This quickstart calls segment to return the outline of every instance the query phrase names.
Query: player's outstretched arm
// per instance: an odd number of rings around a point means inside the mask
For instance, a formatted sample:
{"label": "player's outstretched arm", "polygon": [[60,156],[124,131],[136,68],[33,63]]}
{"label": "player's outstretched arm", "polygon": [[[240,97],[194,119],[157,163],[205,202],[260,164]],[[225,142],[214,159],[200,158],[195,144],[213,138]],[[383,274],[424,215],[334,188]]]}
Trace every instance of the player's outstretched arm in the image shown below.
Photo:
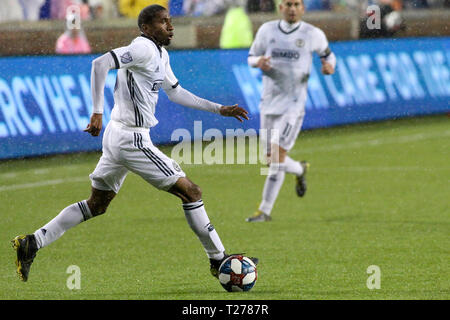
{"label": "player's outstretched arm", "polygon": [[248,112],[242,108],[237,105],[229,106],[223,106],[214,102],[199,97],[195,95],[189,91],[183,88],[177,83],[176,85],[164,89],[169,99],[173,102],[181,105],[199,110],[207,111],[219,114],[223,116],[234,117],[238,120],[242,122],[242,118],[249,120],[248,119]]}

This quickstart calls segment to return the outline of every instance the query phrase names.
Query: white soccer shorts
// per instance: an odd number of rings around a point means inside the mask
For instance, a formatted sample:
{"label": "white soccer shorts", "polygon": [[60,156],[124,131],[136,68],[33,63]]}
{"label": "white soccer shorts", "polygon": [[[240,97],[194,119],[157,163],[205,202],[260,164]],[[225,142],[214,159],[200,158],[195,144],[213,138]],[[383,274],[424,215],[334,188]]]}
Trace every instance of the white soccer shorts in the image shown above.
{"label": "white soccer shorts", "polygon": [[271,147],[272,144],[276,144],[287,151],[291,150],[300,132],[304,119],[304,115],[294,115],[287,113],[282,115],[260,114],[260,128],[265,130],[265,134],[260,132],[260,136],[266,144],[268,153],[270,153]]}
{"label": "white soccer shorts", "polygon": [[151,140],[149,130],[140,128],[132,128],[125,126],[118,122],[111,120],[106,127],[103,137],[102,155],[93,173],[89,175],[93,187],[100,190],[108,191],[113,190],[117,195],[129,171],[134,172],[156,188],[166,191],[176,183],[179,178],[186,176],[178,164],[172,159],[168,157],[157,148],[153,144]]}

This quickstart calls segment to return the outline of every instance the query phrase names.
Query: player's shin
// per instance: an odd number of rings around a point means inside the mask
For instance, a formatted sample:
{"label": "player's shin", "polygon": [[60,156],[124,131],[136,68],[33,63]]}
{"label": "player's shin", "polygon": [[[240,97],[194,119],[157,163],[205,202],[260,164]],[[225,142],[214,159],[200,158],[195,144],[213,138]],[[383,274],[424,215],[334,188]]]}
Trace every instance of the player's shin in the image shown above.
{"label": "player's shin", "polygon": [[210,222],[208,217],[202,200],[190,203],[184,203],[183,207],[185,214],[186,219],[189,225],[194,232],[198,237],[204,248],[206,252],[208,257],[211,259],[219,260],[223,258],[225,249],[214,227]]}
{"label": "player's shin", "polygon": [[71,205],[63,209],[58,215],[45,225],[39,229],[35,231],[34,235],[36,240],[37,247],[40,248],[45,247],[59,238],[69,229],[73,227],[86,220],[90,219],[92,215],[86,200],[84,200],[77,203]]}
{"label": "player's shin", "polygon": [[264,188],[263,190],[262,201],[259,208],[260,211],[268,215],[270,215],[272,209],[279,192],[284,181],[285,175],[285,163],[271,163],[269,168],[269,172],[265,182]]}

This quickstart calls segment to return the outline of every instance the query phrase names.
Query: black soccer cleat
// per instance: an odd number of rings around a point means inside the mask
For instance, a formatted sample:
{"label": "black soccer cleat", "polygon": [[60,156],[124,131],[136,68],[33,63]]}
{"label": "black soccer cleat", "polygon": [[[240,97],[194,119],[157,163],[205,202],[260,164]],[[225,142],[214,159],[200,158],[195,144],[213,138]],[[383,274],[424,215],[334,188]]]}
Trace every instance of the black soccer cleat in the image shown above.
{"label": "black soccer cleat", "polygon": [[[210,259],[210,271],[213,276],[217,278],[219,278],[219,269],[222,262],[231,256],[238,255],[243,255],[243,253],[238,253],[227,255],[229,254],[224,253],[224,258],[220,260]],[[259,262],[259,259],[255,257],[248,257],[256,266]]]}
{"label": "black soccer cleat", "polygon": [[303,197],[305,194],[307,190],[306,177],[307,169],[308,169],[310,165],[309,163],[305,161],[301,161],[300,163],[303,168],[303,173],[301,176],[297,176],[295,177],[296,181],[295,189],[297,194],[299,197]]}
{"label": "black soccer cleat", "polygon": [[16,237],[11,241],[15,250],[16,250],[17,254],[16,264],[17,268],[17,272],[21,280],[25,282],[28,280],[28,276],[30,269],[32,263],[35,257],[38,250],[36,243],[35,236],[33,235],[21,235]]}

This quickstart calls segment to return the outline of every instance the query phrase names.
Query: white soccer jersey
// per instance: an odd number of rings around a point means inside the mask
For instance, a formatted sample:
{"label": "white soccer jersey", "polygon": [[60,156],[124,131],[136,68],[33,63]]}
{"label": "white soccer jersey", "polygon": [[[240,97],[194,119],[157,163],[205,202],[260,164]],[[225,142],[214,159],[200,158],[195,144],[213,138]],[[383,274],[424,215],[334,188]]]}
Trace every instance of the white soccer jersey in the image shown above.
{"label": "white soccer jersey", "polygon": [[261,98],[260,109],[261,114],[268,114],[277,115],[288,113],[298,116],[304,114],[305,110],[304,106],[307,98],[307,83],[311,69],[313,54],[315,52],[321,57],[327,57],[331,52],[329,49],[328,41],[323,31],[316,27],[308,23],[302,21],[294,25],[290,25],[282,19],[265,23],[259,28],[249,52],[249,56],[262,56],[271,57],[270,63],[273,68],[269,71],[263,73],[263,90]]}
{"label": "white soccer jersey", "polygon": [[119,122],[131,127],[140,127],[149,128],[155,126],[158,122],[155,116],[155,109],[158,99],[158,93],[161,88],[165,89],[174,88],[179,84],[170,66],[168,53],[166,49],[157,45],[153,40],[144,36],[139,36],[133,40],[129,46],[118,48],[111,51],[113,57],[115,62],[115,66],[118,71],[114,94],[115,105],[111,114],[111,119]]}

